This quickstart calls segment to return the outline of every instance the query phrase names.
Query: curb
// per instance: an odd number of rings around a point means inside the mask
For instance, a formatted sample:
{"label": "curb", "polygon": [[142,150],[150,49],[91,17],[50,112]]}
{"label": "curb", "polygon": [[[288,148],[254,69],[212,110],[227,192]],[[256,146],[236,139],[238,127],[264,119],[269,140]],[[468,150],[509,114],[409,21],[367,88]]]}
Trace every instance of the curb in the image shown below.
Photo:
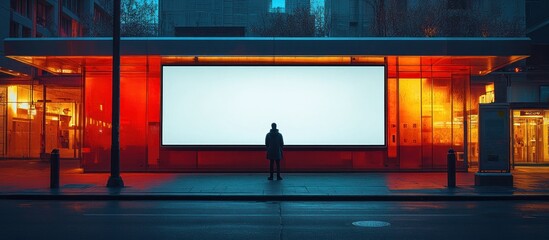
{"label": "curb", "polygon": [[549,195],[538,194],[520,195],[145,195],[141,194],[129,195],[118,195],[114,194],[110,195],[75,195],[35,194],[1,194],[0,200],[47,200],[70,201],[549,201]]}

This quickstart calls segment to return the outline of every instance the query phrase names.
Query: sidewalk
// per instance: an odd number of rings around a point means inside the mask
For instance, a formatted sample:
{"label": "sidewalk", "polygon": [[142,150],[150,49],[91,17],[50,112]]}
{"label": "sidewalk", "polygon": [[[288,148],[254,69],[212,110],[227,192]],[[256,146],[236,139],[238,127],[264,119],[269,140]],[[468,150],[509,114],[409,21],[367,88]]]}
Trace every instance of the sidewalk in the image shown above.
{"label": "sidewalk", "polygon": [[309,201],[359,200],[402,201],[505,200],[549,200],[549,168],[518,168],[513,171],[514,187],[474,187],[474,172],[457,173],[456,188],[447,188],[447,175],[442,172],[420,172],[414,173],[400,172],[376,173],[283,173],[284,181],[267,181],[267,173],[122,173],[126,187],[121,189],[108,189],[105,185],[109,177],[109,173],[83,173],[78,167],[78,161],[63,160],[61,164],[60,189],[49,189],[49,163],[40,161],[2,160],[0,164],[0,199],[48,199],[71,200],[235,200],[268,201],[298,200]]}

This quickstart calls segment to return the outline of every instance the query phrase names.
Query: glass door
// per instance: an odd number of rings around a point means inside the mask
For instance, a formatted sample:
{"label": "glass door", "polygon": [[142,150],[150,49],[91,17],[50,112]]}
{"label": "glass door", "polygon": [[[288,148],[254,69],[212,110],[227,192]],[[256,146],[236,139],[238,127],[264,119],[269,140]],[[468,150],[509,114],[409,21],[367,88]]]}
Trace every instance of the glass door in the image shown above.
{"label": "glass door", "polygon": [[548,149],[548,132],[547,121],[544,121],[545,110],[515,110],[513,113],[513,150],[514,164],[519,165],[526,165],[546,163],[548,155],[547,153]]}
{"label": "glass door", "polygon": [[47,104],[46,123],[46,150],[49,151],[55,148],[59,149],[61,158],[79,158],[80,152],[79,144],[80,140],[80,132],[78,126],[78,106],[76,102],[56,102]]}

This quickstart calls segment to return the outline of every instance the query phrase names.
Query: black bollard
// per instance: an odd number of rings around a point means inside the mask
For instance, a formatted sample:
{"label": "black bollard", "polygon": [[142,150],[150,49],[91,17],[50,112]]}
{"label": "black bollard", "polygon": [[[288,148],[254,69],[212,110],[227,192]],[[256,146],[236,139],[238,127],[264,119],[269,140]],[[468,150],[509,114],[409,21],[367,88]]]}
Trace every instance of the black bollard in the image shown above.
{"label": "black bollard", "polygon": [[50,160],[50,188],[59,188],[59,175],[60,170],[59,149],[53,149],[51,153]]}
{"label": "black bollard", "polygon": [[455,188],[456,186],[456,156],[454,151],[451,147],[448,151],[447,158],[447,170],[448,184],[448,188]]}

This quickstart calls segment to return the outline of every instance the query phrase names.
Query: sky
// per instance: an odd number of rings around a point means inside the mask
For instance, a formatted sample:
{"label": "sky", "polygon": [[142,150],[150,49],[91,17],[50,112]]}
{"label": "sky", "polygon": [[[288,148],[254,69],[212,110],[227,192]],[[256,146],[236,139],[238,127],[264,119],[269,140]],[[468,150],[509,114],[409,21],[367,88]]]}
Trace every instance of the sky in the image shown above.
{"label": "sky", "polygon": [[283,8],[285,4],[285,2],[284,4],[285,0],[272,0],[272,8]]}
{"label": "sky", "polygon": [[[272,8],[284,8],[285,2],[285,0],[272,0]],[[325,4],[324,3],[324,1],[322,0],[310,0],[313,7],[321,5]]]}

